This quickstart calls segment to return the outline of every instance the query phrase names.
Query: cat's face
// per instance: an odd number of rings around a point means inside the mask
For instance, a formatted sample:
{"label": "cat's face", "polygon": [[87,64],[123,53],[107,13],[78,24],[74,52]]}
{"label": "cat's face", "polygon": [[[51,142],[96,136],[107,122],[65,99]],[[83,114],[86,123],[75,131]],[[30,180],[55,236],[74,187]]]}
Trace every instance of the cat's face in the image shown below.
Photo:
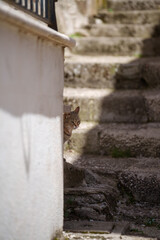
{"label": "cat's face", "polygon": [[75,129],[79,127],[80,123],[80,119],[78,114],[79,114],[80,107],[78,106],[75,110],[70,112],[71,113],[66,113],[64,114],[64,118],[65,122],[70,123],[72,125],[73,129]]}

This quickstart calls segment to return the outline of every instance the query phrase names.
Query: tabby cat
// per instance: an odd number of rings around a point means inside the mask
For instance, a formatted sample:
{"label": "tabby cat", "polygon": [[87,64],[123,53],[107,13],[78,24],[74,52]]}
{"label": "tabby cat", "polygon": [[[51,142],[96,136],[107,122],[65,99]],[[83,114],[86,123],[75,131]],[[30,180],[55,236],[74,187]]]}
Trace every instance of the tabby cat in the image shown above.
{"label": "tabby cat", "polygon": [[68,113],[64,113],[63,117],[64,123],[64,143],[70,138],[72,134],[72,130],[78,128],[80,124],[80,119],[78,114],[79,114],[80,107],[78,106],[75,110]]}

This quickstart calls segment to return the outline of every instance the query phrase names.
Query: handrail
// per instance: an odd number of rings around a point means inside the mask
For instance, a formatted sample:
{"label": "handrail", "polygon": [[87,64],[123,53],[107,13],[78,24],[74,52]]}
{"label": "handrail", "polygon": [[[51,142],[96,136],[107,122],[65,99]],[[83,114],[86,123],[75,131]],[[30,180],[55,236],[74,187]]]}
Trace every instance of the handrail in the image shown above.
{"label": "handrail", "polygon": [[55,10],[55,2],[59,1],[57,0],[7,0],[8,3],[12,4],[22,10],[44,22],[48,24],[48,26],[52,28],[57,31],[57,24]]}
{"label": "handrail", "polygon": [[33,17],[28,16],[21,11],[18,11],[5,1],[4,0],[2,1],[0,0],[0,22],[3,22],[10,23],[18,27],[19,28],[23,28],[24,31],[30,32],[35,34],[39,37],[41,37],[48,40],[53,42],[57,45],[62,45],[60,46],[71,48],[75,47],[76,43],[75,40],[49,27],[45,24],[44,25],[41,21],[37,21],[36,18],[31,18]]}

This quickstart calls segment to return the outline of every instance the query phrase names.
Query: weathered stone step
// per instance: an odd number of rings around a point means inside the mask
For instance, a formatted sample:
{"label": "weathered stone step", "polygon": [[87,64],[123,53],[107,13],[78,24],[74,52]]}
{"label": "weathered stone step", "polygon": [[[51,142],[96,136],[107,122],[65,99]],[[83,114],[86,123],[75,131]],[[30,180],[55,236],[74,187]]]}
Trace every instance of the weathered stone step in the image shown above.
{"label": "weathered stone step", "polygon": [[160,175],[159,171],[160,165],[160,158],[155,159],[155,158],[110,158],[100,156],[84,155],[77,157],[75,163],[74,163],[75,173],[70,174],[70,181],[74,181],[74,177],[72,178],[72,174],[75,175],[78,169],[85,171],[83,183],[78,187],[65,188],[65,203],[66,219],[74,219],[78,220],[87,219],[102,221],[116,219],[124,220],[124,219],[140,221],[141,223],[145,222],[147,218],[151,218],[158,219],[160,216],[158,209],[160,200]]}
{"label": "weathered stone step", "polygon": [[[81,220],[104,221],[108,221],[119,220],[123,221],[127,220],[141,222],[139,223],[144,224],[147,220],[152,219],[159,220],[160,216],[159,209],[159,202],[160,182],[158,182],[158,186],[152,189],[153,184],[152,181],[147,182],[146,178],[144,181],[143,176],[140,178],[135,178],[135,183],[131,182],[135,189],[135,191],[130,192],[125,186],[121,186],[119,194],[115,196],[108,192],[106,188],[97,187],[75,188],[65,189],[65,220]],[[142,196],[144,197],[147,196],[147,198],[145,201],[141,200]],[[138,196],[140,200],[139,202],[134,198]],[[154,195],[149,199],[148,200],[150,193]],[[156,195],[156,199],[153,203],[152,200]],[[147,190],[145,190],[146,185],[147,183]],[[150,189],[150,192],[146,191]],[[124,195],[120,192],[122,191]]]}
{"label": "weathered stone step", "polygon": [[124,234],[129,227],[129,223],[127,222],[115,222],[97,221],[65,221],[64,224],[64,230],[66,231],[86,233],[86,232],[91,233],[97,233],[106,234],[113,233]]}
{"label": "weathered stone step", "polygon": [[76,42],[77,44],[75,48],[73,50],[74,53],[79,54],[88,54],[93,55],[97,54],[119,56],[160,56],[160,38],[156,38],[146,39],[142,38],[126,37],[116,37],[112,38],[106,37],[85,37],[83,38],[76,38]]}
{"label": "weathered stone step", "polygon": [[[112,175],[119,174],[123,172],[137,172],[145,174],[149,173],[148,178],[151,173],[154,175],[160,174],[159,170],[160,164],[160,158],[156,158],[150,157],[151,158],[141,157],[134,158],[128,157],[128,158],[123,156],[111,157],[99,155],[87,154],[80,154],[76,152],[72,151],[66,151],[65,153],[66,161],[73,166],[82,169],[86,169],[90,170],[94,173],[96,173],[100,174],[104,173],[108,176],[108,175]],[[102,185],[103,184],[104,184],[106,180],[105,178],[100,181]]]}
{"label": "weathered stone step", "polygon": [[71,141],[70,141],[69,145],[66,145],[66,149],[71,149],[81,153],[99,154],[118,157],[120,156],[125,157],[135,157],[139,156],[150,157],[160,157],[160,123],[136,124],[102,124],[98,125],[91,123],[83,122],[80,126],[72,135]]}
{"label": "weathered stone step", "polygon": [[[110,189],[110,194],[112,194],[114,188],[115,194],[117,191],[117,185],[120,192],[123,196],[122,190],[127,191],[125,192],[131,195],[135,202],[139,202],[143,203],[145,202],[149,202],[153,204],[159,204],[160,200],[160,175],[159,171],[160,167],[160,158],[146,158],[142,157],[136,158],[123,158],[122,156],[118,158],[113,158],[104,156],[86,155],[80,155],[76,157],[69,153],[67,157],[67,161],[69,160],[73,162],[75,168],[85,169],[89,173],[86,172],[85,176],[85,180],[88,188],[91,184],[91,186],[100,186],[105,188]],[[90,180],[91,173],[92,171],[92,181]]]}
{"label": "weathered stone step", "polygon": [[116,200],[118,196],[114,192],[112,188],[112,192],[106,188],[98,186],[99,187],[89,187],[69,188],[65,188],[64,195],[65,193],[65,210],[67,211],[68,215],[66,213],[65,218],[66,220],[69,219],[77,220],[82,219],[88,219],[100,221],[110,220],[114,217],[112,217],[112,213],[115,209],[116,205]]}
{"label": "weathered stone step", "polygon": [[122,10],[122,11],[135,10],[147,10],[156,9],[160,9],[160,1],[158,0],[130,0],[108,0],[107,3],[107,7],[110,11],[113,10],[117,11]]}
{"label": "weathered stone step", "polygon": [[105,23],[118,24],[155,24],[159,25],[160,15],[160,10],[155,10],[137,11],[127,11],[123,10],[123,11],[110,12],[107,10],[104,9],[100,11],[99,12],[92,20],[92,22],[96,22],[96,19],[100,19],[101,21]]}
{"label": "weathered stone step", "polygon": [[135,202],[139,202],[143,203],[145,202],[149,202],[153,204],[159,204],[160,200],[160,175],[159,171],[160,167],[160,158],[146,158],[142,157],[136,158],[123,158],[122,156],[118,158],[114,158],[103,156],[88,155],[84,155],[74,156],[74,154],[66,153],[66,159],[73,162],[75,169],[84,169],[86,172],[84,176],[84,180],[87,187],[92,186],[96,186],[100,187],[107,188],[111,195],[114,191],[116,194],[115,196],[116,198],[118,189],[120,191],[119,195],[124,194],[123,190],[130,195]]}
{"label": "weathered stone step", "polygon": [[104,63],[106,62],[99,63],[98,59],[97,57],[97,61],[93,62],[82,62],[78,61],[68,62],[65,63],[64,74],[64,86],[67,87],[73,87],[78,88],[76,87],[91,88],[114,88],[116,84],[115,81],[114,77],[119,66],[119,63]]}
{"label": "weathered stone step", "polygon": [[76,87],[91,88],[101,88],[124,89],[138,89],[160,87],[160,58],[141,58],[137,60],[133,58],[127,57],[107,57],[99,56],[95,57],[85,56],[73,56],[65,60],[65,87],[73,87],[78,88]]}
{"label": "weathered stone step", "polygon": [[121,63],[122,64],[126,64],[134,60],[134,58],[132,57],[118,57],[96,56],[82,56],[72,55],[65,59],[65,67],[64,71],[65,75],[65,87],[71,87],[100,88],[115,88],[116,83],[114,77]]}
{"label": "weathered stone step", "polygon": [[144,59],[140,59],[127,64],[123,64],[119,66],[118,70],[115,77],[116,78],[115,87],[115,88],[119,89],[120,88],[127,89],[138,88],[136,89],[145,88],[157,88],[157,90],[160,86],[160,58],[148,58]]}
{"label": "weathered stone step", "polygon": [[159,171],[160,167],[160,158],[142,158],[144,157],[136,158],[112,158],[101,156],[87,155],[79,156],[75,162],[75,166],[81,166],[81,168],[88,169],[92,171],[93,173],[97,174],[97,182],[102,185],[107,186],[106,183],[108,183],[116,191],[117,191],[116,187],[118,186],[120,192],[124,190],[133,198],[134,202],[139,202],[143,203],[145,202],[149,202],[153,204],[159,204],[160,200],[160,175]]}
{"label": "weathered stone step", "polygon": [[[133,221],[134,221],[146,227],[147,226],[147,222],[153,221],[150,219],[154,219],[155,223],[157,222],[157,230],[159,230],[159,221],[160,217],[159,212],[159,205],[155,205],[154,207],[152,203],[144,204],[142,203],[128,204],[122,202],[124,201],[120,202],[118,208],[117,206],[117,211],[119,215],[118,219],[120,220]],[[153,226],[155,225],[150,224]],[[159,233],[160,235],[160,230]],[[146,223],[146,226],[145,225]]]}
{"label": "weathered stone step", "polygon": [[[126,231],[126,235],[138,236],[138,235],[142,234],[143,236],[147,236],[151,238],[152,237],[156,238],[158,240],[160,235],[159,220],[158,223],[155,219],[149,218],[147,219],[145,219],[145,224],[142,225],[137,223],[130,223],[130,225],[128,229],[128,231]],[[137,237],[136,240],[138,240]],[[137,231],[137,233],[135,232]],[[158,208],[157,209],[158,211]],[[135,230],[136,228],[136,231]]]}
{"label": "weathered stone step", "polygon": [[94,36],[98,37],[102,36],[109,37],[136,37],[149,38],[151,37],[160,35],[157,28],[157,32],[155,29],[155,24],[142,24],[144,25],[136,24],[106,24],[102,23],[104,24],[93,24],[85,26],[86,34],[88,36]]}
{"label": "weathered stone step", "polygon": [[76,89],[72,88],[64,88],[64,101],[65,105],[71,105],[74,109],[76,106],[80,106],[80,115],[81,121],[107,122],[112,122],[123,123],[121,122],[131,123],[156,122],[160,122],[160,90],[140,91],[142,90],[119,90],[115,91],[110,89],[92,89],[80,88]]}
{"label": "weathered stone step", "polygon": [[[70,232],[64,232],[63,234],[65,238],[65,239],[74,240],[94,240],[117,240],[121,239],[126,240],[158,240],[158,238],[156,237],[149,237],[150,234],[144,236],[140,233],[142,233],[142,230],[138,230],[140,231],[136,233],[134,232],[133,234],[133,231],[136,231],[136,229],[132,229],[129,236],[128,235],[122,235],[118,233],[114,234],[115,233],[107,234],[89,233],[78,233],[80,232],[73,233],[72,231]],[[157,236],[159,236],[159,233],[157,233]],[[151,228],[147,230],[151,230]],[[154,229],[152,232],[155,231]],[[141,234],[142,236],[139,235]]]}

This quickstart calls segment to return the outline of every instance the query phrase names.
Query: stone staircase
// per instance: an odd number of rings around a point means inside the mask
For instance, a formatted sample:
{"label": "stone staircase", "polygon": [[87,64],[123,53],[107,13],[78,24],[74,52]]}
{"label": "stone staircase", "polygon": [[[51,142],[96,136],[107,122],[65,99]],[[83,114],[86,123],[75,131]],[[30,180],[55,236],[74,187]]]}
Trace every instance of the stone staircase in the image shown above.
{"label": "stone staircase", "polygon": [[[65,147],[65,156],[66,160],[65,167],[65,221],[78,220],[99,221],[103,222],[108,221],[127,221],[136,224],[150,225],[159,231],[160,225],[160,129],[160,27],[160,0],[148,1],[137,0],[133,1],[125,0],[108,0],[108,9],[101,9],[96,16],[90,17],[88,25],[79,29],[76,40],[77,46],[74,51],[66,56],[65,65],[65,77],[64,104],[74,107],[80,106],[81,125],[73,134],[71,139]],[[131,230],[130,223],[127,231]]]}

